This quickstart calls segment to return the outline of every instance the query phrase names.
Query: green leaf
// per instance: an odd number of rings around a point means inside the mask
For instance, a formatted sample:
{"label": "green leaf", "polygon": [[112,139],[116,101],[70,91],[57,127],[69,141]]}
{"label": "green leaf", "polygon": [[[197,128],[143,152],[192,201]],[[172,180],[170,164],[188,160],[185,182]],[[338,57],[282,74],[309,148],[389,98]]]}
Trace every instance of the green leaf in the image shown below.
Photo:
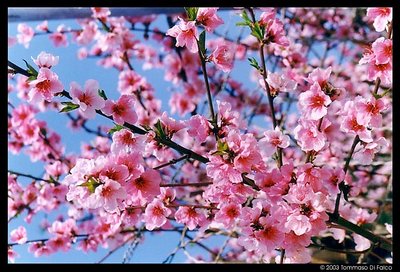
{"label": "green leaf", "polygon": [[116,125],[107,132],[110,134],[112,134],[123,129],[125,127],[123,126],[118,124],[114,124]]}
{"label": "green leaf", "polygon": [[226,154],[226,152],[220,151],[216,151],[211,154],[212,155],[217,155],[222,156]]}
{"label": "green leaf", "polygon": [[243,10],[240,16],[241,16],[248,25],[251,25],[252,23],[252,22],[247,13],[246,10]]}
{"label": "green leaf", "polygon": [[251,34],[255,37],[260,41],[263,40],[264,36],[264,31],[265,31],[263,27],[262,29],[257,21],[251,28]]}
{"label": "green leaf", "polygon": [[104,90],[100,89],[98,91],[99,96],[103,98],[105,100],[107,100],[108,99],[106,95]]}
{"label": "green leaf", "polygon": [[34,79],[36,79],[38,75],[38,73],[30,64],[29,65],[27,61],[23,59],[23,60],[25,63],[27,67],[27,71],[31,76],[30,75],[29,79],[30,81],[31,77]]}
{"label": "green leaf", "polygon": [[205,55],[206,51],[205,44],[206,36],[206,32],[204,29],[203,33],[202,31],[199,37],[199,43],[200,51],[202,52],[203,56]]}
{"label": "green leaf", "polygon": [[164,130],[163,126],[160,120],[159,119],[155,125],[155,130],[157,131],[155,131],[158,137],[159,136],[161,138],[166,138],[166,134]]}
{"label": "green leaf", "polygon": [[89,193],[94,193],[96,188],[101,185],[101,183],[97,181],[94,177],[90,177],[85,183],[78,185],[80,186],[87,187],[87,189],[91,192]]}
{"label": "green leaf", "polygon": [[249,61],[251,66],[258,70],[259,70],[261,69],[257,61],[253,56],[252,58],[248,58]]}
{"label": "green leaf", "polygon": [[27,82],[33,81],[33,80],[37,79],[37,77],[33,75],[32,75],[28,77],[26,81]]}
{"label": "green leaf", "polygon": [[227,143],[226,142],[218,141],[217,146],[217,150],[223,152],[227,152],[229,151],[229,147]]}
{"label": "green leaf", "polygon": [[251,28],[253,24],[251,20],[248,16],[246,11],[244,9],[240,16],[244,19],[244,21],[236,23],[236,26],[249,26]]}
{"label": "green leaf", "polygon": [[249,24],[243,21],[241,22],[236,23],[236,26],[249,26]]}
{"label": "green leaf", "polygon": [[50,174],[49,179],[51,183],[55,183],[56,181],[56,179],[51,175]]}
{"label": "green leaf", "polygon": [[80,107],[80,106],[71,102],[61,102],[62,105],[67,105],[59,111],[60,113],[63,112],[68,112],[76,109]]}
{"label": "green leaf", "polygon": [[198,9],[199,8],[193,7],[185,7],[186,12],[188,17],[190,21],[192,21],[196,20]]}

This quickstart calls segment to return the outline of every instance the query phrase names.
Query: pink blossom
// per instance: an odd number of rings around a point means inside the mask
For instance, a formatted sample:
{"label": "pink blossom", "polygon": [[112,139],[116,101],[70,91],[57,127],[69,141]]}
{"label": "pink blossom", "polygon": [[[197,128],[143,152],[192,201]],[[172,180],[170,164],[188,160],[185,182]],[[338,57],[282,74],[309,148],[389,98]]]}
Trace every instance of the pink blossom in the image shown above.
{"label": "pink blossom", "polygon": [[180,57],[175,54],[167,54],[163,59],[163,64],[165,68],[165,74],[164,79],[168,81],[170,81],[174,84],[178,83],[180,79],[179,73],[181,72],[182,67],[182,63]]}
{"label": "pink blossom", "polygon": [[46,173],[54,177],[58,177],[68,172],[68,166],[60,161],[55,161],[50,164],[47,164],[45,167]]}
{"label": "pink blossom", "polygon": [[[312,260],[311,251],[306,248],[302,248],[304,249],[299,249],[290,251],[286,251],[286,253],[283,264],[307,264],[311,262]],[[275,259],[276,263],[280,262],[280,257],[278,254]]]}
{"label": "pink blossom", "polygon": [[15,263],[15,258],[20,256],[19,255],[19,254],[12,249],[12,247],[9,247],[8,250],[8,259],[10,263]]}
{"label": "pink blossom", "polygon": [[110,12],[109,8],[95,7],[91,7],[92,15],[92,17],[97,19],[102,19],[102,20],[107,18],[107,17],[111,15],[111,10]]}
{"label": "pink blossom", "polygon": [[160,188],[161,194],[157,197],[165,203],[172,203],[176,198],[176,190],[174,188],[168,187],[162,187]]}
{"label": "pink blossom", "polygon": [[231,71],[233,67],[233,62],[234,52],[232,52],[231,48],[226,44],[219,44],[209,57],[210,60],[214,62],[217,68],[220,69],[226,73]]}
{"label": "pink blossom", "polygon": [[358,135],[360,139],[364,142],[368,143],[373,141],[371,134],[371,131],[367,129],[366,124],[367,126],[368,120],[366,119],[360,120],[360,118],[357,118],[357,113],[355,110],[351,110],[343,120],[341,124],[340,129],[345,132]]}
{"label": "pink blossom", "polygon": [[277,19],[273,19],[269,20],[265,28],[265,34],[264,38],[268,43],[273,44],[284,46],[289,46],[289,41],[284,30],[282,22],[281,22]]}
{"label": "pink blossom", "polygon": [[309,91],[304,92],[299,95],[299,105],[301,110],[308,119],[315,120],[319,120],[327,114],[327,106],[331,103],[331,99],[322,91],[320,86],[318,83],[314,82]]}
{"label": "pink blossom", "polygon": [[241,117],[241,116],[239,112],[232,109],[232,106],[229,102],[217,100],[218,111],[220,118],[218,126],[225,128],[227,133],[230,131],[226,128],[229,127],[229,129],[237,128],[241,128],[245,127],[244,121]]}
{"label": "pink blossom", "polygon": [[227,182],[238,183],[242,182],[242,179],[241,172],[235,169],[232,164],[230,164],[226,163],[222,157],[218,156],[213,156],[209,157],[210,162],[206,165],[207,175],[212,179],[217,182]]}
{"label": "pink blossom", "polygon": [[163,126],[164,130],[169,137],[172,138],[175,133],[183,129],[185,126],[183,121],[178,121],[168,116],[167,112],[164,111],[161,116],[160,120]]}
{"label": "pink blossom", "polygon": [[22,201],[26,204],[28,205],[33,202],[36,201],[37,197],[37,196],[39,193],[39,189],[38,189],[36,184],[34,183],[30,183],[25,189],[22,196]]}
{"label": "pink blossom", "polygon": [[40,31],[47,32],[49,31],[48,26],[48,22],[49,21],[45,20],[44,21],[36,26],[36,30]]}
{"label": "pink blossom", "polygon": [[63,89],[63,85],[59,80],[57,74],[56,74],[47,68],[40,68],[38,74],[37,79],[30,82],[31,89],[28,94],[29,98],[28,102],[36,103],[43,99],[50,102],[56,93],[60,93]]}
{"label": "pink blossom", "polygon": [[10,232],[11,240],[12,242],[16,242],[19,244],[24,244],[27,240],[27,234],[26,230],[23,226],[19,226],[18,228],[13,230]]}
{"label": "pink blossom", "polygon": [[113,160],[108,160],[102,168],[100,175],[99,173],[100,178],[105,177],[118,182],[123,185],[127,180],[129,176],[129,171],[127,167],[128,166],[118,164]]}
{"label": "pink blossom", "polygon": [[293,132],[295,138],[298,142],[303,151],[309,151],[313,150],[316,151],[320,151],[325,145],[326,138],[324,134],[318,130],[317,126],[316,121],[307,120],[303,119],[300,119],[298,124],[295,128]]}
{"label": "pink blossom", "polygon": [[279,230],[274,219],[271,217],[263,217],[259,219],[260,224],[262,225],[262,229],[254,232],[254,235],[257,240],[259,244],[258,249],[259,251],[264,253],[273,251],[276,248],[280,246],[283,241],[284,237],[284,233]]}
{"label": "pink blossom", "polygon": [[60,185],[56,186],[52,186],[51,188],[51,192],[50,195],[54,198],[61,202],[65,201],[65,197],[68,191],[68,187],[64,185]]}
{"label": "pink blossom", "polygon": [[38,65],[39,68],[49,68],[49,69],[53,66],[57,65],[59,61],[59,57],[43,51],[41,51],[39,55],[38,55],[36,59],[32,59],[36,65]]}
{"label": "pink blossom", "polygon": [[203,143],[207,138],[210,133],[211,129],[211,126],[209,122],[204,116],[196,114],[196,115],[192,116],[187,122],[188,129],[188,133],[190,136],[195,138],[199,143]]}
{"label": "pink blossom", "polygon": [[371,20],[374,20],[373,26],[375,27],[375,30],[379,32],[384,31],[388,23],[392,21],[392,8],[384,7],[381,7],[377,8],[367,8],[367,18]]}
{"label": "pink blossom", "polygon": [[142,76],[138,74],[134,71],[128,70],[124,71],[123,71],[119,74],[118,89],[121,94],[125,94],[130,95],[138,92],[141,86],[145,84],[147,82],[146,81]]}
{"label": "pink blossom", "polygon": [[189,98],[182,93],[174,92],[172,95],[170,101],[169,99],[169,104],[171,108],[171,113],[176,113],[177,111],[179,115],[182,116],[193,111],[196,107],[192,100],[188,99]]}
{"label": "pink blossom", "polygon": [[197,14],[196,21],[204,26],[205,28],[208,32],[212,32],[220,25],[224,23],[224,21],[216,14],[218,9],[219,8],[199,8]]}
{"label": "pink blossom", "polygon": [[24,48],[29,48],[29,44],[32,39],[33,38],[35,33],[33,28],[24,23],[19,23],[17,29],[19,33],[16,35],[18,42],[18,43],[22,44],[26,47]]}
{"label": "pink blossom", "polygon": [[166,34],[167,35],[171,36],[176,38],[176,46],[181,47],[186,46],[189,51],[193,53],[197,53],[198,51],[197,41],[198,39],[198,34],[196,26],[194,21],[185,22],[182,18],[179,18],[180,21],[178,25],[176,25],[168,30]]}
{"label": "pink blossom", "polygon": [[231,130],[226,138],[226,142],[230,151],[233,151],[234,157],[228,152],[228,154],[224,156],[224,158],[231,161],[233,158],[233,163],[235,168],[240,172],[251,172],[252,168],[261,162],[262,158],[260,154],[257,149],[256,140],[252,134],[247,134],[241,135],[234,130]]}
{"label": "pink blossom", "polygon": [[369,143],[363,144],[363,148],[354,154],[354,159],[363,165],[370,165],[372,162],[376,153],[383,147],[387,147],[389,145],[388,144],[385,138],[381,137],[377,140]]}
{"label": "pink blossom", "polygon": [[62,236],[72,236],[76,234],[78,230],[75,219],[69,218],[66,221],[62,222],[57,220],[52,223],[51,227],[48,228],[49,233]]}
{"label": "pink blossom", "polygon": [[381,79],[381,83],[384,85],[390,85],[392,82],[392,62],[390,62],[383,64],[377,64],[374,62],[370,62],[367,67],[368,79],[369,80],[373,81],[379,78]]}
{"label": "pink blossom", "polygon": [[383,64],[387,63],[392,60],[392,40],[390,39],[386,39],[383,37],[379,38],[373,42],[372,47],[373,52],[375,55],[375,64]]}
{"label": "pink blossom", "polygon": [[[268,73],[268,76],[266,80],[270,88],[271,93],[274,94],[281,92],[287,92],[293,90],[295,90],[297,86],[297,82],[291,79],[287,75],[283,74],[275,73]],[[262,79],[260,79],[260,83],[261,85],[264,89],[266,88],[264,83]]]}
{"label": "pink blossom", "polygon": [[372,96],[367,99],[360,98],[360,97],[356,98],[355,102],[357,121],[359,124],[363,124],[368,123],[372,127],[379,128],[382,124],[382,117],[381,112],[388,108],[383,99],[376,99]]}
{"label": "pink blossom", "polygon": [[79,105],[79,111],[82,115],[84,117],[89,119],[94,118],[96,114],[96,110],[100,110],[105,106],[105,102],[103,98],[98,94],[99,86],[98,82],[92,79],[88,79],[85,83],[84,89],[82,90],[80,85],[75,82],[71,82],[70,87],[70,92],[72,99],[75,104]]}
{"label": "pink blossom", "polygon": [[126,192],[124,188],[117,182],[108,178],[104,178],[106,179],[103,179],[104,183],[96,188],[95,190],[95,194],[97,198],[100,203],[103,203],[102,207],[108,212],[111,213],[115,213],[119,211],[119,205],[120,207],[119,201],[120,201],[126,198]]}
{"label": "pink blossom", "polygon": [[281,183],[283,179],[283,177],[281,173],[276,169],[274,169],[270,172],[260,172],[255,174],[254,180],[257,186],[262,190],[266,192],[267,192],[268,196],[271,197],[278,195],[282,191],[280,187],[281,187]]}
{"label": "pink blossom", "polygon": [[305,233],[310,231],[312,227],[308,217],[299,213],[293,213],[288,216],[287,221],[285,224],[285,227],[292,230],[296,235],[300,235],[305,234]]}
{"label": "pink blossom", "polygon": [[324,185],[327,189],[329,193],[333,195],[339,193],[339,191],[338,184],[342,181],[343,181],[345,176],[344,172],[342,168],[338,167],[333,168],[327,165],[322,166],[323,173]]}
{"label": "pink blossom", "polygon": [[214,220],[219,223],[223,224],[225,228],[231,228],[233,227],[236,220],[240,217],[242,208],[240,204],[228,203],[222,203],[220,209],[215,215],[215,216]]}
{"label": "pink blossom", "polygon": [[146,229],[151,230],[158,228],[164,225],[167,221],[167,215],[168,217],[171,213],[171,209],[165,207],[164,205],[159,199],[155,198],[150,204],[148,204],[145,210],[143,221],[145,222]]}
{"label": "pink blossom", "polygon": [[143,159],[140,153],[120,153],[117,157],[117,164],[121,164],[126,166],[129,172],[129,178],[132,179],[139,177],[144,171],[143,163]]}
{"label": "pink blossom", "polygon": [[88,57],[88,52],[86,48],[82,47],[83,48],[79,48],[77,52],[77,58],[80,60],[84,59]]}
{"label": "pink blossom", "polygon": [[316,82],[318,83],[321,89],[324,89],[326,85],[328,82],[330,75],[332,71],[332,67],[330,65],[327,69],[323,69],[319,68],[319,67],[313,70],[308,76],[309,77],[304,79],[311,84],[311,85]]}
{"label": "pink blossom", "polygon": [[53,43],[55,47],[59,47],[61,46],[66,47],[68,44],[67,38],[66,34],[65,34],[60,31],[58,31],[51,34],[50,33],[49,39],[52,40]]}
{"label": "pink blossom", "polygon": [[182,206],[180,206],[175,214],[175,218],[178,223],[181,223],[187,225],[188,229],[191,230],[195,229],[198,225],[202,225],[202,224],[206,219],[206,218],[203,211],[199,211],[192,207]]}
{"label": "pink blossom", "polygon": [[126,185],[128,193],[134,197],[138,197],[144,199],[148,201],[152,200],[155,197],[160,194],[160,188],[161,178],[160,173],[152,169],[148,169],[138,177],[133,179],[130,179]]}
{"label": "pink blossom", "polygon": [[18,134],[22,137],[22,142],[26,145],[32,144],[33,143],[39,141],[40,137],[39,139],[40,128],[39,123],[37,120],[33,120],[32,122],[26,123],[18,128],[17,130]]}
{"label": "pink blossom", "polygon": [[277,126],[274,130],[269,130],[264,132],[265,137],[260,140],[259,143],[260,146],[264,156],[270,156],[277,151],[277,148],[285,148],[289,146],[289,138],[286,134],[285,136]]}
{"label": "pink blossom", "polygon": [[354,233],[352,233],[352,236],[356,245],[355,248],[356,251],[363,251],[369,249],[371,246],[371,242],[369,240],[362,236],[358,234]]}
{"label": "pink blossom", "polygon": [[[290,215],[290,223],[285,223],[285,228],[302,234],[307,233],[311,235],[315,235],[326,228],[325,220],[327,220],[328,216],[325,211],[327,207],[327,200],[325,195],[320,192],[315,193],[311,185],[302,183],[304,184],[295,184],[290,187],[288,194],[283,197],[293,210],[288,210],[289,213],[287,218],[288,220]],[[306,217],[301,217],[298,215],[303,215]],[[306,222],[309,221],[310,225]]]}
{"label": "pink blossom", "polygon": [[17,43],[17,38],[10,36],[8,38],[8,48],[12,47],[13,46]]}
{"label": "pink blossom", "polygon": [[12,114],[11,123],[13,127],[16,127],[21,125],[25,123],[29,123],[34,117],[37,112],[37,110],[32,106],[28,104],[19,104],[14,110],[13,108]]}
{"label": "pink blossom", "polygon": [[283,242],[283,248],[284,248],[288,251],[296,251],[301,247],[307,247],[311,242],[310,235],[307,234],[307,233],[300,235],[295,234],[295,232],[293,231],[289,231],[291,232],[285,233],[285,238]]}
{"label": "pink blossom", "polygon": [[276,19],[275,18],[275,16],[276,12],[274,8],[267,8],[261,13],[260,17],[260,21],[259,19],[260,26],[266,26],[270,20]]}
{"label": "pink blossom", "polygon": [[57,236],[48,240],[46,244],[48,247],[50,251],[55,252],[62,250],[62,251],[67,252],[71,247],[71,242],[69,237],[57,235]]}
{"label": "pink blossom", "polygon": [[28,250],[29,252],[34,254],[35,257],[39,257],[43,255],[49,255],[53,252],[52,251],[45,243],[39,242],[38,243],[34,243],[30,246],[29,246]]}
{"label": "pink blossom", "polygon": [[105,101],[105,106],[102,110],[105,114],[113,117],[115,123],[122,125],[126,122],[132,124],[136,123],[138,119],[138,117],[134,109],[135,102],[131,96],[127,95],[121,95],[117,102],[110,100]]}
{"label": "pink blossom", "polygon": [[76,42],[80,45],[86,45],[90,43],[96,36],[96,35],[98,32],[98,27],[96,23],[92,21],[90,21],[87,23],[82,24],[82,31],[77,32],[73,32],[74,38]]}
{"label": "pink blossom", "polygon": [[372,46],[366,46],[365,45],[364,50],[362,57],[359,62],[360,66],[362,64],[371,63],[369,62],[374,62],[376,57],[375,54],[372,49]]}
{"label": "pink blossom", "polygon": [[98,239],[94,236],[90,236],[87,238],[82,240],[79,245],[78,248],[85,252],[89,252],[91,250],[95,252],[96,252],[99,245],[99,243]]}
{"label": "pink blossom", "polygon": [[122,151],[128,153],[143,153],[145,149],[145,145],[146,137],[141,135],[136,135],[134,134],[130,131],[126,129],[121,129],[120,131],[114,132],[112,138],[113,142],[111,145],[111,150],[112,152],[117,154]]}

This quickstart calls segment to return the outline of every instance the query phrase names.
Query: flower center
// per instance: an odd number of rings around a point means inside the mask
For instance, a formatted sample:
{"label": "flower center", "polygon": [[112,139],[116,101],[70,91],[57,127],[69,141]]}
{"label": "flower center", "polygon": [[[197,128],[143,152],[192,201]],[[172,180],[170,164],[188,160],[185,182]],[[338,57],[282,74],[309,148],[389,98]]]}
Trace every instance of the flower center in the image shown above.
{"label": "flower center", "polygon": [[51,84],[50,80],[45,80],[36,84],[36,88],[37,88],[41,91],[47,91],[49,88],[50,90]]}

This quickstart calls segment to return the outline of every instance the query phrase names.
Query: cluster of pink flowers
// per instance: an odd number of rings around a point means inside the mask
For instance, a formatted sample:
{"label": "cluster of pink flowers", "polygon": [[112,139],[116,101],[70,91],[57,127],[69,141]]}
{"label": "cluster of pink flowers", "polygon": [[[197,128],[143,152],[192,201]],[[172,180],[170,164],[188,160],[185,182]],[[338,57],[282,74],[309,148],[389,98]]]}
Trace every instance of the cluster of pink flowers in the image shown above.
{"label": "cluster of pink flowers", "polygon": [[[367,64],[368,80],[376,80],[378,77],[382,82],[382,84],[386,85],[390,85],[392,82],[392,41],[391,37],[378,37],[372,44],[366,48],[362,58],[360,59],[359,64]],[[380,32],[385,30],[388,26],[391,32],[392,16],[392,8],[367,8],[367,18],[373,20],[375,29]]]}
{"label": "cluster of pink flowers", "polygon": [[57,74],[50,70],[50,68],[58,63],[58,58],[48,53],[42,51],[34,61],[39,67],[38,75],[29,84],[31,88],[28,94],[29,101],[33,103],[37,103],[42,100],[51,101],[55,94],[59,93],[63,90],[63,86],[59,79]]}
{"label": "cluster of pink flowers", "polygon": [[[384,156],[390,153],[391,109],[389,94],[392,82],[392,8],[368,8],[365,21],[371,22],[377,32],[386,31],[388,35],[380,37],[365,22],[356,28],[347,26],[357,23],[353,13],[344,9],[337,10],[292,8],[282,9],[270,8],[240,10],[243,18],[249,17],[253,31],[249,36],[236,42],[223,38],[212,38],[217,28],[224,24],[217,8],[190,8],[186,15],[169,16],[174,24],[164,33],[155,27],[149,28],[157,16],[131,17],[112,17],[109,8],[92,8],[92,17],[78,20],[79,30],[60,24],[55,31],[50,31],[46,21],[36,27],[37,31],[47,32],[54,46],[67,46],[70,41],[77,44],[79,58],[96,57],[100,66],[117,69],[117,96],[106,97],[111,90],[102,90],[97,80],[88,78],[82,88],[75,80],[70,83],[67,91],[52,68],[59,63],[59,57],[43,51],[32,61],[38,66],[38,72],[30,70],[31,76],[10,77],[8,92],[27,102],[14,105],[9,98],[8,145],[11,152],[18,155],[24,149],[32,161],[43,161],[45,173],[27,185],[20,182],[20,176],[31,177],[8,171],[8,216],[10,221],[26,211],[25,221],[29,223],[38,212],[50,213],[61,206],[68,210],[51,222],[44,222],[42,228],[50,234],[50,238],[39,242],[29,242],[26,228],[22,226],[10,231],[9,260],[13,261],[18,255],[13,246],[30,243],[29,251],[37,257],[71,249],[74,243],[82,251],[96,251],[99,246],[115,249],[142,231],[196,231],[199,241],[212,234],[229,233],[228,254],[222,249],[218,256],[233,261],[260,262],[309,263],[312,257],[312,246],[323,246],[323,236],[341,243],[346,239],[354,240],[354,250],[363,251],[371,248],[371,241],[355,232],[348,236],[345,231],[327,224],[333,213],[360,227],[368,223],[377,224],[380,199],[387,197],[391,166]],[[80,154],[66,154],[59,135],[48,128],[46,122],[36,119],[37,112],[51,109],[69,112],[72,128],[85,130],[96,135],[91,142],[82,144]],[[151,78],[146,78],[136,67],[140,60],[142,70],[163,69],[164,80],[172,86],[168,112],[162,110],[162,101],[156,98]],[[36,33],[32,27],[20,23],[16,40],[9,36],[9,47],[17,42],[27,47]],[[251,70],[250,77],[257,87],[253,90],[233,74],[236,64],[245,61]],[[346,41],[350,37],[359,43],[371,42],[360,60],[360,45],[330,44],[332,36]],[[90,129],[91,121],[98,115],[111,125]],[[206,116],[204,104],[213,107],[209,97],[215,100],[215,116]],[[139,23],[146,27],[144,40],[133,34]],[[326,43],[325,53],[321,57],[314,42],[319,46]],[[150,38],[160,46],[154,47],[145,43]],[[202,28],[207,35],[206,41],[200,40]],[[256,25],[265,36],[259,38]],[[265,54],[267,58],[262,62],[257,58]],[[203,259],[190,257],[193,262]]]}

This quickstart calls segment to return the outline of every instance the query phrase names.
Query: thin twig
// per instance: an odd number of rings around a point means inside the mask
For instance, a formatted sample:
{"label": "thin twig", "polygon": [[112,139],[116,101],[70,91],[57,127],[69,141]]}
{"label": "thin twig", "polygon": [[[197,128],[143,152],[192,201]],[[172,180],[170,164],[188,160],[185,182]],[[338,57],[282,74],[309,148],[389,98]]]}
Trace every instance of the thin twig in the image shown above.
{"label": "thin twig", "polygon": [[136,235],[133,235],[125,241],[123,243],[116,247],[112,250],[111,250],[101,259],[96,263],[102,263],[104,261],[115,252],[119,249],[126,245],[129,241],[136,237]]}
{"label": "thin twig", "polygon": [[59,182],[50,180],[37,177],[36,177],[32,175],[22,173],[11,170],[8,170],[8,173],[15,174],[13,175],[21,176],[29,178],[36,180],[44,181],[45,182],[49,183],[53,183],[57,185],[60,184]]}
{"label": "thin twig", "polygon": [[170,165],[176,164],[176,163],[188,158],[188,155],[187,154],[179,158],[170,160],[170,161],[160,165],[153,168],[155,170],[157,170]]}

